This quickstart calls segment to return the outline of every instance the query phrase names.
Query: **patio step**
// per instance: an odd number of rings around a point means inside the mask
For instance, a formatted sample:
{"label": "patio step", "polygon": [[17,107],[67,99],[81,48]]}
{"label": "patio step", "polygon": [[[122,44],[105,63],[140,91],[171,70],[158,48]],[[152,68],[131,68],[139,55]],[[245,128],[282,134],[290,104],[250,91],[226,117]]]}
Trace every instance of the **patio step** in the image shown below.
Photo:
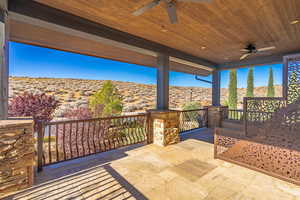
{"label": "patio step", "polygon": [[243,129],[229,128],[225,128],[223,127],[219,129],[220,133],[222,133],[222,135],[226,135],[231,136],[229,135],[234,136],[234,135],[241,136],[245,136],[245,133]]}
{"label": "patio step", "polygon": [[244,130],[244,126],[243,122],[231,120],[223,120],[222,123],[222,128],[226,128],[233,129],[237,130],[242,131]]}

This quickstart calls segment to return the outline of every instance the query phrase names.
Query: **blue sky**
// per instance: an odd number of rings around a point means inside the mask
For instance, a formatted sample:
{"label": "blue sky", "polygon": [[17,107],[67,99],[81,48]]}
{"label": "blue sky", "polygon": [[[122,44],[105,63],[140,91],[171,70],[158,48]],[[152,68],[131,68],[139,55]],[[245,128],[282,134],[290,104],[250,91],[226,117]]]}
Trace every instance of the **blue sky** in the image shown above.
{"label": "blue sky", "polygon": [[[124,63],[82,55],[60,51],[28,45],[12,42],[10,42],[10,76],[17,76],[42,77],[71,78],[76,78],[100,80],[110,80],[127,81],[148,84],[156,84],[156,69],[132,64]],[[200,82],[195,80],[194,75],[174,72],[170,72],[170,85],[183,86],[210,87],[212,86],[209,84]],[[260,66],[254,68],[255,86],[262,86],[267,85],[268,77],[268,71],[271,66]],[[238,87],[246,87],[247,74],[248,68],[242,68],[237,71],[238,77]],[[282,84],[282,64],[272,65],[273,66],[275,84]],[[221,87],[228,87],[229,71],[222,71],[221,76]],[[211,81],[211,76],[207,77],[203,78]]]}

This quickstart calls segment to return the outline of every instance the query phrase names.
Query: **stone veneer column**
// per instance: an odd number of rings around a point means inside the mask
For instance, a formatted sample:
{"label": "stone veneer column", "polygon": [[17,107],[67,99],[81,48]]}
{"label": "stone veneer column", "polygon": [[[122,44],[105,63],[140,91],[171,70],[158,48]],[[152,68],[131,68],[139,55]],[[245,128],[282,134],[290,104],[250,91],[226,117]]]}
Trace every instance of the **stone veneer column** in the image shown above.
{"label": "stone veneer column", "polygon": [[207,108],[208,112],[208,127],[211,128],[221,127],[222,120],[227,119],[228,117],[228,106],[208,106],[204,108]]}
{"label": "stone veneer column", "polygon": [[150,138],[152,135],[152,138],[147,142],[149,143],[153,142],[153,143],[158,145],[161,146],[166,146],[172,144],[178,143],[180,141],[179,132],[179,112],[175,111],[166,111],[150,110],[148,112],[150,120],[149,122],[150,128],[149,126]]}
{"label": "stone veneer column", "polygon": [[33,133],[33,120],[1,120],[0,123],[0,198],[22,189],[31,186],[33,183],[33,170],[35,154],[34,142]]}

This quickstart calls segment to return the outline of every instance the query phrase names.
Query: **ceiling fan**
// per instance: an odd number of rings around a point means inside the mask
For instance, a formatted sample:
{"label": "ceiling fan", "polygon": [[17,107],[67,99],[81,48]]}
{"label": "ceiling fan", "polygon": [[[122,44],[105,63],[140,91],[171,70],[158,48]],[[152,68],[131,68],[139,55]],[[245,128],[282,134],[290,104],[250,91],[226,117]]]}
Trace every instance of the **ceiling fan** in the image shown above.
{"label": "ceiling fan", "polygon": [[246,48],[240,50],[243,52],[245,52],[240,58],[240,60],[242,60],[246,58],[251,55],[256,54],[265,54],[266,51],[272,50],[276,48],[275,46],[266,47],[262,48],[258,48],[258,50],[255,45],[250,43],[250,44],[247,45]]}
{"label": "ceiling fan", "polygon": [[140,15],[163,2],[166,4],[166,8],[170,21],[172,24],[177,23],[176,5],[177,2],[190,2],[199,3],[206,2],[210,2],[213,0],[154,0],[149,3],[143,6],[131,14],[135,15],[133,16],[138,16]]}

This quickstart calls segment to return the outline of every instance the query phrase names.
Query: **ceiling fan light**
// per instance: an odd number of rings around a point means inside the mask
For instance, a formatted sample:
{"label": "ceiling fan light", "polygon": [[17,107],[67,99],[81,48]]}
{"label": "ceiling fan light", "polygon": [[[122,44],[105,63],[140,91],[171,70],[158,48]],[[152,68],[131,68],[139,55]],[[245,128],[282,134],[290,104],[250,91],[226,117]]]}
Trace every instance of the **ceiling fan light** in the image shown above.
{"label": "ceiling fan light", "polygon": [[296,20],[291,21],[290,24],[293,25],[298,24],[300,21],[300,20],[296,19]]}

